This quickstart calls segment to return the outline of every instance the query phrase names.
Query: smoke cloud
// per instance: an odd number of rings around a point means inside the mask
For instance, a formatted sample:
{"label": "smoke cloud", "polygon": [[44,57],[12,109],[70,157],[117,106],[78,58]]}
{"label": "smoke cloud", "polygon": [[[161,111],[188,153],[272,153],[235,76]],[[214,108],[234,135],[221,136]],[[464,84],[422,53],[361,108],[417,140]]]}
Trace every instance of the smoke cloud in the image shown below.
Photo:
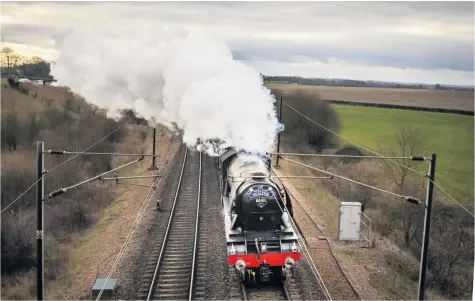
{"label": "smoke cloud", "polygon": [[[274,106],[275,99],[264,86],[260,74],[255,70],[234,59],[228,46],[222,41],[192,32],[165,30],[158,31],[155,27],[116,32],[100,30],[75,32],[59,43],[60,54],[51,72],[60,84],[68,86],[75,92],[80,94],[90,102],[102,108],[106,108],[110,117],[116,117],[120,109],[133,109],[143,117],[160,123],[173,129],[175,124],[183,133],[183,141],[190,147],[196,146],[212,155],[216,155],[216,150],[221,147],[231,146],[249,153],[262,154],[273,150],[277,133],[283,129],[276,117]],[[199,138],[202,144],[196,145]]]}

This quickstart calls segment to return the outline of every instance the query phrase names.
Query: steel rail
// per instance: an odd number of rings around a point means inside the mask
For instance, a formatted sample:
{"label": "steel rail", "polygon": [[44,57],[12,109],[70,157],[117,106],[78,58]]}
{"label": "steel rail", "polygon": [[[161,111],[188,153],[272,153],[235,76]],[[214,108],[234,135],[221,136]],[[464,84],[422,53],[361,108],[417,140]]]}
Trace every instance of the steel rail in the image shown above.
{"label": "steel rail", "polygon": [[282,289],[283,287],[284,294],[286,298],[286,300],[287,300],[291,301],[290,294],[289,292],[286,284],[285,281],[281,281]]}
{"label": "steel rail", "polygon": [[246,289],[245,285],[241,282],[240,281],[240,285],[242,297],[243,300],[248,300],[247,293],[246,294]]}
{"label": "steel rail", "polygon": [[180,175],[179,181],[174,200],[172,208],[168,222],[166,232],[162,243],[160,252],[155,269],[146,300],[148,301],[151,299],[154,289],[155,284],[157,280],[157,277],[160,266],[165,248],[170,228],[174,215],[174,213],[179,193],[181,188],[181,184],[183,177],[183,175],[186,164],[188,154],[188,150],[189,149],[185,148],[184,158]]}
{"label": "steel rail", "polygon": [[195,233],[194,242],[193,253],[192,266],[190,283],[189,296],[189,300],[191,301],[192,299],[193,287],[195,268],[196,259],[197,247],[198,232],[199,224],[199,212],[200,208],[201,190],[201,186],[202,164],[202,154],[200,150],[199,155],[199,171],[197,201],[196,219],[195,228]]}

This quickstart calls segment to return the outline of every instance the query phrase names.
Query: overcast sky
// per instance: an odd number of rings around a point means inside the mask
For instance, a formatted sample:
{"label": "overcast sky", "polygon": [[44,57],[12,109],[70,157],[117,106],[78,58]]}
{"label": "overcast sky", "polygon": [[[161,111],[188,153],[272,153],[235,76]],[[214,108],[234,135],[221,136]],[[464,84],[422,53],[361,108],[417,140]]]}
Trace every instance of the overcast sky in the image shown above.
{"label": "overcast sky", "polygon": [[90,27],[175,26],[206,33],[226,40],[235,58],[241,60],[267,75],[290,75],[310,77],[331,77],[367,80],[473,85],[474,77],[474,2],[212,2],[135,2],[99,3],[87,2],[49,3],[41,2],[21,3],[3,2],[1,10],[2,43],[25,55],[37,55],[53,60],[58,54],[57,43],[73,30]]}

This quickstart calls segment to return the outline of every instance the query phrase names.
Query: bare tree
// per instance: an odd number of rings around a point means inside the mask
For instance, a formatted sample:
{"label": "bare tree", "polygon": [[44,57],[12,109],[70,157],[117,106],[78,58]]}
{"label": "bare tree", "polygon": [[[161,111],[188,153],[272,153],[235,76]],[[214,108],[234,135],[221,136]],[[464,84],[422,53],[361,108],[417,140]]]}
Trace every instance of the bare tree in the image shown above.
{"label": "bare tree", "polygon": [[453,298],[464,298],[471,295],[469,292],[473,283],[473,275],[471,270],[463,267],[473,266],[474,247],[473,228],[466,225],[463,219],[452,220],[439,221],[439,225],[433,230],[437,230],[432,243],[432,252],[429,253],[429,266],[432,271],[433,276],[431,280],[444,294]]}
{"label": "bare tree", "polygon": [[21,122],[15,114],[9,114],[2,120],[1,125],[2,125],[1,130],[1,139],[2,148],[7,149],[10,151],[16,151],[19,143],[20,145],[22,134],[22,126]]}
{"label": "bare tree", "polygon": [[[406,247],[410,247],[412,242],[415,241],[417,235],[422,232],[424,213],[423,206],[415,206],[412,204],[405,201],[399,202],[398,211],[393,214],[401,221],[404,240]],[[419,198],[423,198],[423,191],[416,186],[412,184],[406,183],[405,189],[404,191],[409,195]]]}
{"label": "bare tree", "polygon": [[[419,130],[409,125],[401,125],[397,131],[395,137],[396,143],[394,148],[388,150],[386,153],[392,156],[407,157],[420,155],[425,148],[425,138]],[[399,194],[405,195],[410,194],[414,196],[419,193],[414,185],[408,185],[409,180],[413,172],[409,169],[413,169],[415,162],[409,159],[395,159],[399,164],[390,161],[384,160],[383,166],[391,181],[396,187]],[[405,245],[409,247],[414,238],[415,233],[421,226],[421,221],[422,217],[419,211],[413,205],[403,201],[400,207],[399,218],[402,224]]]}
{"label": "bare tree", "polygon": [[[409,125],[401,125],[396,133],[396,146],[385,153],[387,153],[393,156],[407,157],[420,155],[425,148],[425,138],[421,132]],[[412,171],[411,170],[414,166],[415,162],[409,159],[395,159],[400,165],[390,161],[384,160],[386,170],[391,180],[396,186],[399,193],[404,194],[405,192],[405,185]]]}

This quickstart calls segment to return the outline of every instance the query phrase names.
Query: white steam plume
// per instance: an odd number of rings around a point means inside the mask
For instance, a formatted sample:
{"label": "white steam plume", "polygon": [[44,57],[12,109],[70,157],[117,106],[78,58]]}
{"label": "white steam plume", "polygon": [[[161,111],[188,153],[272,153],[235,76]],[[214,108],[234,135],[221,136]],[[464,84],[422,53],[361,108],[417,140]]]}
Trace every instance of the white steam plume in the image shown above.
{"label": "white steam plume", "polygon": [[274,105],[275,100],[268,89],[263,86],[262,78],[258,72],[233,58],[230,50],[224,42],[209,38],[195,33],[159,31],[155,28],[142,29],[125,32],[100,31],[76,32],[64,39],[60,44],[60,54],[51,72],[58,82],[69,87],[97,106],[108,109],[110,116],[115,117],[119,109],[133,109],[148,120],[153,119],[171,128],[173,123],[183,130],[183,141],[190,146],[195,146],[199,138],[202,142],[201,147],[213,155],[217,145],[215,141],[221,141],[221,146],[233,146],[239,151],[262,154],[273,150],[276,134],[284,128],[277,120]]}

